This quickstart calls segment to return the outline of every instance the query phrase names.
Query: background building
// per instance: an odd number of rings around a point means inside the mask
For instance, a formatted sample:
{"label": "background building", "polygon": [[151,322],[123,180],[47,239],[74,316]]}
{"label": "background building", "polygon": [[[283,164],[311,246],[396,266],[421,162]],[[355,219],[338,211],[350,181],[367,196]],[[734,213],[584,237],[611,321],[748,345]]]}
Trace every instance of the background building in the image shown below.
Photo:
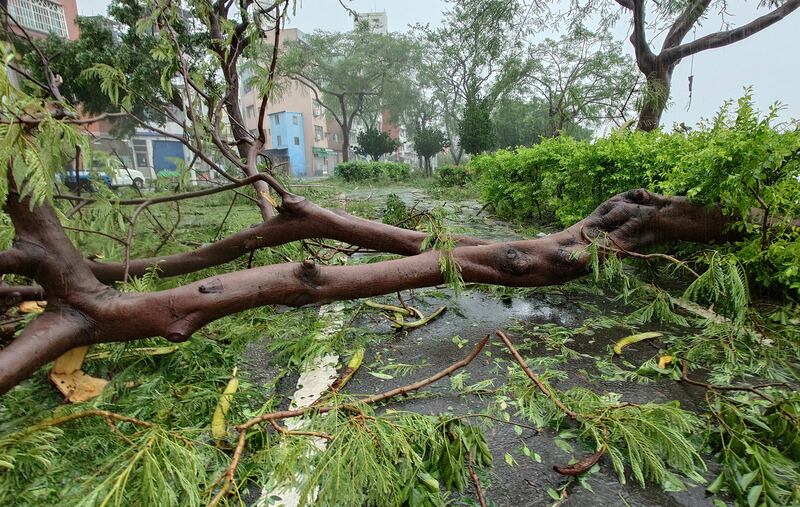
{"label": "background building", "polygon": [[[288,157],[288,172],[294,176],[324,176],[331,175],[336,164],[340,160],[339,153],[329,147],[328,122],[323,108],[316,100],[314,93],[307,87],[291,80],[281,80],[274,95],[269,102],[265,122],[267,130],[267,144],[266,151],[277,165],[275,157]],[[251,84],[252,73],[246,69],[240,72],[241,91],[240,100],[246,127],[253,135],[257,135],[261,95],[257,88]],[[280,45],[288,42],[302,40],[303,32],[293,27],[281,31]]]}
{"label": "background building", "polygon": [[[75,22],[77,15],[77,7],[76,0],[8,0],[7,6],[9,14],[33,37],[45,38],[51,33],[70,40],[75,40],[79,38],[79,30]],[[19,29],[13,21],[9,21],[8,25],[11,31],[19,33]]]}
{"label": "background building", "polygon": [[357,17],[354,21],[354,28],[356,28],[359,23],[366,23],[372,32],[385,35],[388,34],[388,20],[386,12],[377,12],[357,13]]}

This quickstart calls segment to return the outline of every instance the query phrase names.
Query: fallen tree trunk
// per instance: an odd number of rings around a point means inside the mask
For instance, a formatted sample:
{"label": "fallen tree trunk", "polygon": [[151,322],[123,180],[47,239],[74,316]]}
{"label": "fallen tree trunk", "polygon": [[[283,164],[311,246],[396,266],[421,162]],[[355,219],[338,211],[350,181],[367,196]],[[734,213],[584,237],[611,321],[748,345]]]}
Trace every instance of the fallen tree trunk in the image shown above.
{"label": "fallen tree trunk", "polygon": [[[277,245],[309,237],[329,238],[381,251],[410,255],[402,259],[348,266],[320,266],[310,261],[272,265],[223,274],[176,288],[152,293],[121,293],[100,282],[121,279],[124,265],[86,262],[67,238],[52,209],[47,205],[32,207],[12,189],[5,206],[15,225],[16,237],[13,249],[0,253],[0,270],[31,277],[47,291],[48,309],[25,328],[11,344],[0,351],[0,393],[4,393],[50,361],[74,347],[162,336],[172,341],[183,341],[209,322],[254,307],[272,304],[299,306],[366,297],[444,283],[438,251],[419,252],[424,234],[325,210],[301,198],[286,193],[280,216],[193,253],[131,261],[131,274],[157,263],[167,275],[189,272],[226,262],[256,248]],[[609,199],[583,220],[556,234],[533,240],[491,244],[463,237],[451,253],[465,281],[513,286],[543,286],[563,283],[586,274],[589,257],[587,248],[593,240],[624,253],[671,241],[709,242],[721,237],[730,220],[719,209],[702,206],[680,197],[665,197],[642,190],[632,190]]]}

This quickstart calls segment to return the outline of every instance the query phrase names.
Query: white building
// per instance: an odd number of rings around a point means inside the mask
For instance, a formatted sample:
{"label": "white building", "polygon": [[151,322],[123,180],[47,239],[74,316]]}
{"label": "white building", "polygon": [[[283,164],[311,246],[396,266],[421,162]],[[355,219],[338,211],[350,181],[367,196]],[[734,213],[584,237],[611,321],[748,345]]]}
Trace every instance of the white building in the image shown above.
{"label": "white building", "polygon": [[375,33],[384,35],[388,34],[388,20],[386,12],[379,12],[357,13],[357,17],[354,21],[354,29],[357,28],[358,24],[366,22],[370,30]]}

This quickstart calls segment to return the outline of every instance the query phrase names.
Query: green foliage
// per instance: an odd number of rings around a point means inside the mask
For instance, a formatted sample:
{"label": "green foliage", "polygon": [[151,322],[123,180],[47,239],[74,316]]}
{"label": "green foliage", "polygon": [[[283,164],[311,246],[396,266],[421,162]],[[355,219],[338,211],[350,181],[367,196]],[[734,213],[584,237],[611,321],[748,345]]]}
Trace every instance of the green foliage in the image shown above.
{"label": "green foliage", "polygon": [[466,103],[464,115],[462,122],[459,127],[459,132],[460,144],[467,153],[474,155],[488,151],[494,148],[496,143],[494,125],[490,113],[489,100],[474,98]]}
{"label": "green foliage", "polygon": [[[139,116],[158,122],[164,121],[164,115],[151,105],[161,107],[173,102],[173,92],[170,87],[166,91],[161,85],[177,73],[177,67],[172,58],[171,48],[158,34],[158,30],[141,30],[137,28],[154,21],[144,14],[146,7],[144,3],[116,0],[109,8],[109,19],[98,16],[77,18],[76,22],[80,31],[80,38],[72,41],[53,35],[36,43],[48,59],[52,72],[61,76],[64,81],[59,90],[70,103],[82,105],[82,110],[91,114],[119,111],[122,104]],[[182,50],[196,60],[200,59],[202,35],[188,33],[186,20],[180,16],[172,16],[171,26],[182,45]],[[45,76],[38,54],[30,49],[26,41],[18,41],[17,45],[24,56],[24,64],[40,80]],[[114,126],[119,133],[131,132],[135,125],[130,119],[116,119]],[[105,75],[87,71],[92,68],[105,68]],[[171,9],[154,9],[166,17]],[[109,79],[112,70],[118,74],[112,83]],[[118,36],[112,31],[112,23],[117,23]],[[104,93],[96,93],[99,86]]]}
{"label": "green foliage", "polygon": [[464,186],[472,182],[474,176],[471,170],[466,166],[445,165],[438,168],[436,173],[441,185],[449,187],[457,186],[459,187]]}
{"label": "green foliage", "polygon": [[717,312],[730,317],[740,322],[744,319],[750,301],[750,297],[747,279],[743,269],[734,256],[728,255],[721,255],[715,251],[707,256],[707,268],[686,290],[683,297],[707,305],[713,306]]}
{"label": "green foliage", "polygon": [[796,124],[776,125],[776,107],[763,116],[754,108],[749,90],[739,101],[735,112],[728,103],[714,119],[689,132],[617,132],[593,142],[564,137],[546,139],[537,145],[473,157],[468,166],[477,174],[484,201],[493,205],[500,215],[519,220],[545,217],[551,214],[563,225],[570,225],[591,213],[598,205],[614,195],[635,188],[646,188],[656,192],[684,195],[704,203],[721,205],[725,210],[736,213],[741,218],[731,227],[744,234],[744,239],[722,248],[722,252],[734,256],[758,286],[797,292],[800,287],[800,234],[790,222],[800,214],[800,130]]}
{"label": "green foliage", "polygon": [[456,294],[460,292],[464,284],[460,267],[453,256],[452,251],[456,244],[456,240],[444,223],[445,219],[445,211],[440,208],[429,213],[427,225],[428,236],[423,241],[421,245],[422,250],[432,248],[440,253],[439,260],[440,270],[443,276],[445,283],[449,284]]}
{"label": "green foliage", "polygon": [[467,454],[472,454],[474,466],[479,470],[491,466],[491,458],[483,430],[458,421],[411,413],[391,411],[376,417],[369,406],[342,405],[324,416],[313,416],[306,419],[303,429],[325,433],[332,437],[324,453],[309,453],[310,440],[291,437],[263,449],[254,458],[277,484],[296,483],[302,500],[307,502],[316,497],[314,505],[382,505],[444,507],[449,491],[465,491],[469,484]]}
{"label": "green foliage", "polygon": [[385,109],[395,112],[396,106],[407,93],[407,82],[404,78],[404,72],[411,56],[416,50],[415,42],[400,34],[378,34],[363,26],[357,26],[355,30],[348,32],[332,32],[316,31],[286,45],[288,50],[280,56],[278,72],[304,86],[322,91],[317,98],[344,131],[350,131],[354,116],[368,113],[378,113]]}
{"label": "green foliage", "polygon": [[511,149],[521,146],[530,146],[539,142],[543,138],[550,137],[558,133],[580,140],[589,140],[592,136],[592,131],[579,125],[576,118],[571,118],[566,114],[560,114],[553,119],[549,118],[550,112],[546,102],[540,98],[535,97],[530,98],[504,97],[497,102],[492,113],[492,117],[496,133],[496,147],[501,148]]}
{"label": "green foliage", "polygon": [[386,196],[386,203],[382,219],[383,223],[389,224],[408,229],[414,230],[424,217],[425,213],[414,213],[396,194],[392,193]]}
{"label": "green foliage", "polygon": [[573,136],[587,132],[578,125],[597,126],[610,119],[622,119],[634,112],[630,109],[637,102],[630,97],[635,97],[637,74],[632,58],[624,54],[621,42],[615,41],[613,35],[607,30],[593,32],[581,26],[577,26],[558,40],[548,39],[534,46],[530,50],[535,62],[530,84],[545,105],[544,114],[545,118],[544,135],[550,137],[565,134]]}
{"label": "green foliage", "polygon": [[[600,395],[584,388],[573,388],[556,394],[566,406],[579,414],[579,436],[588,440],[595,449],[605,448],[621,483],[626,483],[626,466],[639,484],[643,486],[648,480],[669,488],[685,488],[679,474],[698,483],[706,482],[700,474],[706,468],[697,450],[697,443],[691,436],[697,434],[700,424],[698,417],[692,413],[681,409],[677,402],[634,404],[620,402],[621,395],[613,393]],[[565,424],[565,414],[560,411],[529,382],[525,383],[516,384],[519,412],[540,426],[550,425],[559,428]]]}
{"label": "green foliage", "polygon": [[[530,14],[533,7],[519,0],[459,0],[449,3],[440,26],[434,29],[429,26],[417,25],[414,29],[425,44],[420,67],[432,92],[430,99],[441,112],[442,124],[450,139],[454,139],[464,121],[468,97],[485,97],[489,112],[497,100],[509,93],[529,74],[533,66],[531,59],[526,58],[525,37],[531,32]],[[460,159],[462,147],[455,145],[456,159]]]}
{"label": "green foliage", "polygon": [[344,162],[336,165],[334,169],[335,176],[341,178],[345,181],[350,182],[387,180],[394,181],[403,181],[408,179],[411,173],[411,167],[407,164],[396,162],[375,162],[353,161],[351,162]]}
{"label": "green foliage", "polygon": [[[36,118],[39,122],[32,126],[27,126],[15,120],[0,124],[0,163],[3,167],[12,169],[13,178],[23,197],[31,196],[31,206],[51,199],[56,182],[56,175],[61,172],[70,159],[74,157],[76,145],[89,152],[88,140],[85,136],[81,136],[75,128],[55,118],[54,113],[40,98],[24,92],[10,81],[11,70],[4,65],[0,83],[0,109],[4,118]],[[0,176],[0,194],[5,196],[9,187],[8,172],[4,170]],[[3,51],[2,56],[7,61],[13,60],[14,54]],[[68,110],[72,115],[76,112]]]}
{"label": "green foliage", "polygon": [[429,169],[429,159],[434,156],[450,145],[450,142],[444,132],[436,128],[430,127],[422,127],[417,129],[414,135],[413,142],[414,149],[418,155],[422,156],[426,162],[426,169]]}
{"label": "green foliage", "polygon": [[376,162],[382,155],[394,152],[401,145],[398,140],[390,138],[388,133],[381,131],[376,128],[371,127],[359,132],[357,136],[357,141],[358,145],[354,151],[358,154],[364,156],[369,156]]}
{"label": "green foliage", "polygon": [[785,394],[774,392],[775,398],[766,399],[750,395],[731,398],[716,397],[711,407],[714,413],[713,426],[709,431],[710,444],[718,454],[718,459],[723,465],[723,471],[708,487],[709,492],[716,493],[724,490],[735,496],[738,505],[773,507],[800,504],[800,473],[797,464],[800,459],[800,432],[798,424],[800,413],[800,395],[796,392]]}
{"label": "green foliage", "polygon": [[97,474],[106,477],[97,483],[90,482],[85,485],[86,491],[77,505],[84,506],[106,505],[115,506],[149,506],[153,505],[176,506],[204,506],[201,489],[197,487],[198,482],[208,484],[213,478],[206,469],[206,458],[196,450],[192,442],[159,429],[151,429],[137,435],[131,446],[115,460],[109,463],[107,469],[98,470]]}

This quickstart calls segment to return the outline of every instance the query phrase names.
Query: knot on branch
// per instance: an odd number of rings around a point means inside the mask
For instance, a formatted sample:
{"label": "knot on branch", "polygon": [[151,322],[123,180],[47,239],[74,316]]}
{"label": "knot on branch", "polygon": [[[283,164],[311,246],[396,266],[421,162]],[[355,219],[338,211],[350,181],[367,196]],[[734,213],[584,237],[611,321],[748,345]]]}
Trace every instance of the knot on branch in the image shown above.
{"label": "knot on branch", "polygon": [[515,247],[510,247],[501,253],[500,266],[501,271],[513,275],[519,275],[526,274],[532,266],[533,256],[527,252]]}
{"label": "knot on branch", "polygon": [[224,288],[222,282],[217,278],[215,278],[199,286],[198,291],[204,294],[216,294],[224,292]]}
{"label": "knot on branch", "polygon": [[286,215],[299,215],[302,211],[303,205],[308,202],[306,198],[294,194],[288,193],[282,197],[282,201],[278,209],[279,213]]}

